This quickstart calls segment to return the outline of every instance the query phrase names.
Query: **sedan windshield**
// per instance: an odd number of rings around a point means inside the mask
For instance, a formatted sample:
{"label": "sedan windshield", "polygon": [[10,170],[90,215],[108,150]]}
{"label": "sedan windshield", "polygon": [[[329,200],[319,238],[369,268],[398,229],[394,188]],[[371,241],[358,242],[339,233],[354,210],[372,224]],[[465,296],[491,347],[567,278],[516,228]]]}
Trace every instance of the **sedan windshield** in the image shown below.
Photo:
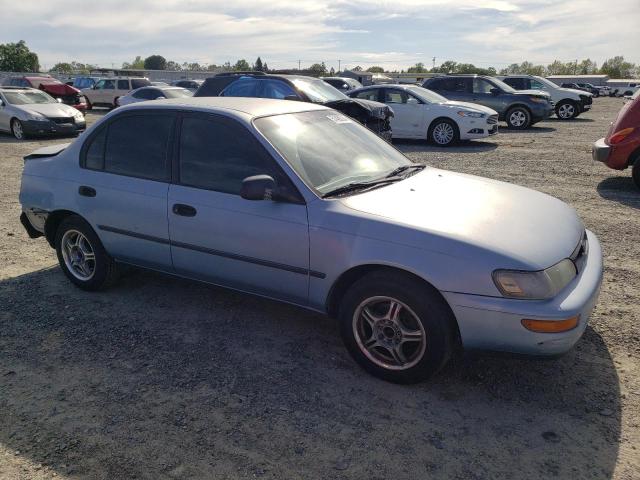
{"label": "sedan windshield", "polygon": [[4,95],[8,103],[14,105],[39,104],[58,103],[55,99],[42,91],[33,91],[11,92],[5,91]]}
{"label": "sedan windshield", "polygon": [[427,103],[444,103],[448,101],[446,98],[432,91],[422,87],[418,86],[411,86],[406,88]]}
{"label": "sedan windshield", "polygon": [[349,98],[341,92],[332,86],[321,80],[309,78],[295,78],[291,80],[298,90],[302,91],[313,103],[327,103],[327,102],[343,100]]}
{"label": "sedan windshield", "polygon": [[259,118],[254,122],[257,128],[288,162],[305,183],[322,195],[354,182],[368,182],[381,179],[400,167],[414,164],[405,156],[368,129],[340,113],[332,110],[315,111],[289,114]]}

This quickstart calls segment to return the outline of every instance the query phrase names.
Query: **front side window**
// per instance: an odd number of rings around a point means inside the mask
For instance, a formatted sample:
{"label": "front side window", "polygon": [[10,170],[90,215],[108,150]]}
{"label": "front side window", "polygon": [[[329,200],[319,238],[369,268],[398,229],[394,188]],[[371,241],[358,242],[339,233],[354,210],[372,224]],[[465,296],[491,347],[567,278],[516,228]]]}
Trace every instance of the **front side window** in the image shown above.
{"label": "front side window", "polygon": [[109,90],[115,89],[115,80],[104,80],[104,82],[101,87],[97,87],[99,88],[104,89],[111,89]]}
{"label": "front side window", "polygon": [[492,89],[496,87],[490,82],[484,79],[480,78],[473,78],[473,93],[480,94],[490,94]]}
{"label": "front side window", "polygon": [[273,176],[275,180],[279,179],[272,162],[250,133],[239,125],[231,124],[226,121],[199,117],[185,117],[182,122],[179,150],[180,184],[230,194],[239,195],[243,180],[250,176],[265,174]]}
{"label": "front side window", "polygon": [[371,90],[366,90],[358,92],[355,96],[356,98],[374,101],[378,101],[378,90],[376,89],[369,89]]}
{"label": "front side window", "polygon": [[117,89],[122,90],[129,90],[129,81],[127,80],[118,80],[117,83]]}
{"label": "front side window", "polygon": [[324,103],[343,100],[348,97],[335,88],[321,80],[317,79],[299,77],[292,80],[292,82],[298,90],[302,91],[309,99],[311,102],[318,103]]}
{"label": "front side window", "polygon": [[[110,122],[107,128],[103,165],[105,172],[154,180],[168,180],[168,144],[175,117],[170,114],[141,114],[122,116]],[[92,155],[91,159],[92,165],[100,165],[99,150],[99,144]],[[85,166],[89,165],[89,154],[97,140],[89,147],[85,161]]]}
{"label": "front side window", "polygon": [[305,183],[322,194],[353,182],[369,181],[383,177],[398,167],[413,164],[405,156],[370,130],[348,117],[338,112],[324,110],[271,116],[255,119],[255,125],[264,136],[279,152]]}
{"label": "front side window", "polygon": [[256,97],[258,93],[258,83],[255,79],[248,77],[244,77],[246,78],[241,78],[234,82],[229,85],[221,94],[221,96],[236,97]]}
{"label": "front side window", "polygon": [[138,89],[131,94],[132,97],[139,99],[150,99],[150,93],[149,89]]}
{"label": "front side window", "polygon": [[293,88],[284,82],[277,80],[261,80],[262,88],[262,92],[260,96],[264,98],[283,99],[289,96],[293,96],[298,97],[297,93],[295,92]]}
{"label": "front side window", "polygon": [[400,90],[396,90],[386,89],[385,92],[385,104],[407,104],[408,96],[406,92]]}
{"label": "front side window", "polygon": [[541,90],[545,88],[545,87],[542,83],[532,79],[531,81],[530,79],[530,88],[533,89]]}

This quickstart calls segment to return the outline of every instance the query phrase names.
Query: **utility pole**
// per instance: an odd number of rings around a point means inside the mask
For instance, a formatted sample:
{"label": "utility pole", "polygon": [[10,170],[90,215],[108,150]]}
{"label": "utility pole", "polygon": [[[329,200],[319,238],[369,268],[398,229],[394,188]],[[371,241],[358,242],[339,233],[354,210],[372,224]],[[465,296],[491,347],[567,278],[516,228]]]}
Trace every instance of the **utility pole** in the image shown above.
{"label": "utility pole", "polygon": [[298,60],[298,70],[302,69],[301,68],[301,60]]}
{"label": "utility pole", "polygon": [[575,62],[574,71],[574,75],[576,75],[577,71],[577,63],[578,65],[577,61],[578,62],[576,58]]}
{"label": "utility pole", "polygon": [[338,72],[342,71],[341,70],[341,61],[340,59],[338,60],[339,64]]}
{"label": "utility pole", "polygon": [[435,68],[436,59],[435,55],[432,59],[432,68]]}

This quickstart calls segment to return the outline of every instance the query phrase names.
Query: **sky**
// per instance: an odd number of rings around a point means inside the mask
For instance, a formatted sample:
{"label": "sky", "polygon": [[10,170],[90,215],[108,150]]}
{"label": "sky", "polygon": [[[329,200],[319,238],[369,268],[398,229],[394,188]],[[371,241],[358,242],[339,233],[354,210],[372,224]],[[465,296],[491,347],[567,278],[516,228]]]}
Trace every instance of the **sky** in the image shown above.
{"label": "sky", "polygon": [[547,65],[556,59],[566,62],[589,58],[601,64],[604,59],[617,55],[640,64],[640,0],[617,0],[610,11],[602,0],[455,0],[398,0],[384,1],[362,0],[104,0],[97,2],[82,0],[0,0],[0,43],[23,41],[39,55],[41,67],[49,68],[58,62],[73,60],[105,67],[119,67],[123,62],[155,54],[180,63],[221,64],[243,58],[252,63],[259,56],[272,68],[294,68],[324,61],[328,68],[346,67],[379,65],[388,70],[404,69],[420,61],[429,67],[447,60],[499,68],[526,60]]}

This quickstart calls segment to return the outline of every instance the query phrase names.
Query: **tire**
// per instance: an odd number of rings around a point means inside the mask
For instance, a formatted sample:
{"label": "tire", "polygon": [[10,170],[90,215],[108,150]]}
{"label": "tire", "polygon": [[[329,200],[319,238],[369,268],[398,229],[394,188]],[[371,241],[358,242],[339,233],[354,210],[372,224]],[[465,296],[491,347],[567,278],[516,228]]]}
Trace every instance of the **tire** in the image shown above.
{"label": "tire", "polygon": [[515,106],[509,109],[505,116],[505,120],[508,128],[512,129],[521,130],[529,128],[531,125],[531,115],[528,109],[524,107]]}
{"label": "tire", "polygon": [[112,107],[110,108],[114,109],[118,107],[119,106],[117,102],[119,97],[115,97],[113,101]]}
{"label": "tire", "polygon": [[[108,255],[98,237],[88,223],[76,214],[64,219],[58,227],[55,237],[55,248],[61,269],[70,281],[83,290],[94,291],[104,289],[113,284],[118,279],[118,270],[115,261]],[[93,261],[88,257],[93,253]]]}
{"label": "tire", "polygon": [[93,106],[91,102],[87,96],[85,96],[85,99],[87,107],[86,106],[87,111],[88,111],[93,109]]}
{"label": "tire", "polygon": [[454,121],[446,119],[436,119],[430,126],[428,132],[428,140],[434,144],[439,146],[446,147],[451,146],[458,142],[460,137],[458,125]]}
{"label": "tire", "polygon": [[634,184],[635,182],[636,187],[640,189],[640,156],[638,156],[635,161],[632,168],[632,177]]}
{"label": "tire", "polygon": [[559,103],[555,108],[556,116],[561,120],[570,120],[576,118],[580,114],[580,110],[576,103],[572,101],[568,100],[564,100]]}
{"label": "tire", "polygon": [[427,380],[439,371],[452,356],[457,331],[455,319],[450,309],[437,291],[432,287],[401,273],[382,270],[368,274],[353,284],[342,299],[338,316],[343,340],[350,354],[360,366],[374,376],[395,383],[409,384]]}
{"label": "tire", "polygon": [[25,134],[23,125],[21,121],[15,118],[11,120],[10,129],[11,127],[11,132],[16,140],[23,140],[27,138],[27,135]]}

